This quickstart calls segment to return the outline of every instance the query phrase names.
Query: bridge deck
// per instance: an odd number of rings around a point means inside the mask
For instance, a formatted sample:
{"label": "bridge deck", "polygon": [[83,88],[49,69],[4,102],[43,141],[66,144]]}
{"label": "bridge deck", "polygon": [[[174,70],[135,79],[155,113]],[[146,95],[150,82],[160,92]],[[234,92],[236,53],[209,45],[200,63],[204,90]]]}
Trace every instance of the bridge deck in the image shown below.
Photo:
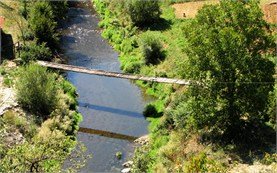
{"label": "bridge deck", "polygon": [[113,72],[105,71],[101,70],[91,69],[83,67],[56,63],[43,61],[38,61],[38,64],[42,66],[69,71],[70,71],[89,74],[103,76],[109,77],[120,78],[135,80],[139,80],[146,81],[162,83],[176,84],[185,85],[190,85],[191,82],[187,80],[177,79],[168,78],[156,77],[148,77],[130,74],[125,73]]}

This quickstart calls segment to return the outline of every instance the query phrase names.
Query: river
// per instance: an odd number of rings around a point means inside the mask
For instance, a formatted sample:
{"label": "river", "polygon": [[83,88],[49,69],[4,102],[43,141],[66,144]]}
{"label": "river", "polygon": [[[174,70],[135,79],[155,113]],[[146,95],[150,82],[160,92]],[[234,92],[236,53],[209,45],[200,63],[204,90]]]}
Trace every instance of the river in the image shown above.
{"label": "river", "polygon": [[[142,115],[142,110],[149,99],[144,97],[140,89],[129,80],[103,77],[71,72],[67,72],[67,79],[76,86],[79,96],[78,100],[79,104],[79,111],[83,116],[83,121],[80,125],[81,128],[77,135],[78,141],[84,143],[87,148],[87,153],[92,155],[92,159],[88,160],[86,166],[81,169],[81,172],[120,172],[122,163],[132,156],[134,149],[133,138],[139,137],[148,133],[147,129],[148,123]],[[92,7],[87,8],[83,7],[70,7],[68,14],[69,19],[63,24],[62,44],[62,48],[65,55],[68,59],[68,64],[97,69],[120,72],[120,64],[118,60],[118,53],[114,51],[107,41],[102,38],[98,26],[99,19],[97,15],[91,11]],[[118,160],[115,155],[118,152],[122,152],[123,156],[121,160]]]}

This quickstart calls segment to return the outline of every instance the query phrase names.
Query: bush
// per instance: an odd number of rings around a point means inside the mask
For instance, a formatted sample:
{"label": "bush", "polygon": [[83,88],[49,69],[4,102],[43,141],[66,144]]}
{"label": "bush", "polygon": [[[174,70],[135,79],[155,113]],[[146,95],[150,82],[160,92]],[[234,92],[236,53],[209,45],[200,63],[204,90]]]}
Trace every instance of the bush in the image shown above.
{"label": "bush", "polygon": [[143,1],[139,0],[128,0],[130,1],[126,1],[127,12],[129,15],[133,24],[140,27],[143,26],[150,24],[151,24],[159,19],[161,13],[159,3],[157,0],[147,0]]}
{"label": "bush", "polygon": [[23,32],[21,38],[22,36],[22,40],[29,41],[34,40],[34,36],[35,38],[34,34],[30,29],[26,28],[27,29],[23,29]]}
{"label": "bush", "polygon": [[207,166],[207,155],[204,153],[198,153],[200,154],[196,155],[190,159],[186,165],[185,163],[184,172],[206,172],[208,171]]}
{"label": "bush", "polygon": [[26,64],[30,62],[30,61],[41,60],[51,60],[51,55],[52,57],[51,50],[45,46],[45,44],[38,45],[34,43],[31,43],[31,44],[23,46],[21,51],[20,54],[19,58],[22,60],[23,64]]}
{"label": "bush", "polygon": [[157,111],[154,105],[150,104],[149,104],[144,108],[143,115],[146,117],[152,117],[156,116],[158,112]]}
{"label": "bush", "polygon": [[46,118],[46,116],[50,114],[55,108],[57,104],[57,88],[55,84],[56,82],[54,73],[49,73],[46,68],[40,66],[38,65],[32,64],[25,67],[21,68],[19,74],[18,79],[16,83],[16,92],[18,101],[22,106],[22,107],[26,108],[33,113],[42,115],[42,118]]}
{"label": "bush", "polygon": [[55,20],[55,16],[52,8],[48,1],[36,1],[31,8],[30,11],[28,19],[29,25],[34,34],[35,38],[36,38],[38,43],[41,43],[45,42],[47,46],[51,48],[51,50],[55,50],[57,48],[58,42],[58,35],[56,31],[57,27],[57,23]]}
{"label": "bush", "polygon": [[62,0],[60,1],[49,1],[50,6],[52,7],[52,12],[53,10],[54,17],[56,21],[60,19],[65,19],[67,15],[68,6],[67,2],[68,4],[67,0]]}
{"label": "bush", "polygon": [[158,36],[157,35],[150,32],[146,32],[141,36],[140,45],[141,51],[143,55],[145,62],[147,65],[152,64],[154,65],[159,63],[159,61],[163,60],[165,55],[164,54],[162,50],[162,44]]}

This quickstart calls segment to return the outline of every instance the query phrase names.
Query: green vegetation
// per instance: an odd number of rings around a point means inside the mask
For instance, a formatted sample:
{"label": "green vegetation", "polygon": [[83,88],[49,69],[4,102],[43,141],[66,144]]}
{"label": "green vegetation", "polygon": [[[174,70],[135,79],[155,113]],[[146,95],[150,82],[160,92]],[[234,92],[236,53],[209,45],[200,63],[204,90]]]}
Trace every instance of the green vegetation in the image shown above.
{"label": "green vegetation", "polygon": [[17,98],[18,102],[22,105],[22,107],[26,108],[33,113],[38,114],[45,116],[50,114],[54,110],[58,100],[57,95],[58,89],[55,85],[56,81],[55,78],[56,78],[55,74],[47,72],[47,68],[32,64],[21,68],[18,76],[18,80],[15,85],[17,93]]}
{"label": "green vegetation", "polygon": [[[23,61],[23,64],[25,64],[31,60],[41,59],[42,60],[52,60],[53,56],[49,54],[48,49],[50,49],[52,54],[57,52],[55,51],[59,49],[59,38],[60,34],[57,27],[58,27],[59,22],[66,18],[66,14],[68,6],[66,0],[57,2],[58,1],[48,1],[34,0],[30,1],[22,0],[11,2],[6,2],[13,7],[7,8],[0,8],[0,14],[4,16],[8,21],[4,24],[8,26],[8,32],[11,32],[14,40],[22,42],[23,45],[18,54],[16,58]],[[6,46],[12,47],[12,44]],[[5,7],[9,6],[5,4]],[[41,53],[43,55],[37,55]]]}
{"label": "green vegetation", "polygon": [[157,35],[154,34],[150,32],[147,32],[142,35],[141,40],[139,45],[141,49],[142,54],[145,62],[145,64],[150,65],[148,64],[152,64],[154,65],[159,63],[164,57],[162,50],[162,44],[157,36]]}
{"label": "green vegetation", "polygon": [[53,10],[54,10],[51,6],[49,2],[45,1],[36,1],[32,6],[28,14],[28,23],[30,27],[30,28],[34,34],[35,38],[37,38],[37,43],[41,44],[45,42],[47,46],[49,46],[52,50],[56,47],[58,43],[58,39],[56,31],[57,25],[57,21],[56,23],[55,18]]}
{"label": "green vegetation", "polygon": [[[54,172],[67,171],[71,172],[83,166],[87,156],[84,155],[84,147],[76,144],[76,135],[83,117],[77,111],[77,97],[76,88],[59,74],[34,64],[33,61],[40,60],[51,60],[58,47],[59,35],[57,30],[58,22],[66,18],[67,1],[62,1],[58,2],[34,0],[33,1],[19,0],[20,1],[8,2],[6,6],[11,5],[12,7],[4,9],[5,15],[13,24],[19,28],[18,36],[18,40],[22,42],[19,47],[19,51],[16,58],[20,60],[17,65],[23,65],[18,67],[14,62],[4,60],[0,68],[1,76],[4,78],[2,87],[7,87],[16,92],[16,97],[12,101],[20,104],[17,108],[12,107],[0,117],[0,172]],[[65,160],[69,161],[69,166],[64,170],[63,165]],[[12,25],[7,28],[13,31]]]}
{"label": "green vegetation", "polygon": [[122,152],[119,151],[118,153],[117,151],[115,155],[118,160],[120,160],[122,157]]}
{"label": "green vegetation", "polygon": [[30,61],[43,60],[50,60],[52,55],[51,51],[44,43],[40,45],[37,44],[33,42],[32,42],[25,45],[21,48],[21,53],[20,51],[19,57],[24,65],[28,64]]}
{"label": "green vegetation", "polygon": [[[8,172],[12,170],[19,172],[24,172],[28,171],[35,172],[42,172],[40,171],[53,172],[60,171],[65,160],[72,157],[72,167],[66,168],[73,170],[81,166],[87,157],[84,154],[84,148],[75,149],[77,143],[75,137],[78,130],[80,121],[82,121],[82,117],[77,111],[76,89],[67,81],[56,73],[50,72],[43,67],[34,64],[30,64],[11,70],[15,73],[11,73],[9,69],[5,69],[2,74],[11,75],[12,80],[17,81],[10,86],[16,88],[17,96],[17,101],[21,104],[24,109],[20,109],[16,111],[10,110],[6,112],[0,119],[0,146],[2,147],[0,151],[0,172]],[[76,153],[74,157],[69,154]],[[9,135],[13,137],[13,141],[9,137]],[[73,159],[82,159],[77,161]]]}
{"label": "green vegetation", "polygon": [[[184,117],[181,123],[184,125],[194,126],[198,129],[208,128],[211,135],[225,136],[225,142],[242,142],[247,143],[257,141],[261,142],[261,136],[259,136],[263,126],[268,119],[266,109],[269,99],[269,92],[273,90],[274,80],[273,76],[275,72],[273,62],[264,57],[261,52],[267,52],[274,49],[274,42],[270,35],[264,28],[270,28],[262,18],[263,15],[257,3],[249,3],[248,6],[242,3],[228,1],[220,3],[218,6],[209,6],[202,9],[188,28],[194,28],[187,32],[188,44],[186,52],[189,57],[187,67],[187,78],[199,82],[201,86],[194,85],[188,88],[187,99],[181,116]],[[239,18],[242,14],[245,18]],[[205,40],[202,43],[198,40]]]}
{"label": "green vegetation", "polygon": [[[251,162],[274,146],[274,127],[276,127],[275,113],[276,99],[276,83],[274,91],[274,64],[273,51],[274,43],[272,38],[271,27],[263,20],[261,12],[257,2],[223,1],[217,5],[204,6],[195,19],[176,19],[171,5],[172,1],[163,1],[158,3],[161,11],[160,19],[142,27],[134,23],[125,3],[115,0],[109,2],[93,0],[96,9],[102,19],[99,26],[105,29],[101,35],[108,40],[120,54],[121,67],[124,71],[143,75],[169,77],[188,79],[195,81],[194,85],[187,87],[171,85],[141,82],[137,82],[138,85],[145,88],[146,93],[155,96],[157,100],[146,106],[144,113],[150,122],[150,144],[136,150],[132,172],[224,172],[233,165],[228,162],[228,157],[237,162]],[[267,154],[267,160],[272,160]]]}
{"label": "green vegetation", "polygon": [[69,138],[63,137],[65,138],[59,138],[50,140],[46,142],[41,139],[37,138],[33,139],[32,142],[26,142],[22,145],[20,145],[9,150],[6,155],[1,161],[0,171],[11,170],[18,172],[54,172],[61,169],[61,164],[56,164],[66,159],[68,155],[68,151],[61,150],[60,148],[68,148],[72,147],[72,142]]}
{"label": "green vegetation", "polygon": [[126,8],[127,12],[131,19],[132,23],[136,26],[146,26],[150,24],[159,20],[161,11],[160,10],[159,2],[154,0],[145,1],[135,0],[128,0],[130,1],[126,1]]}

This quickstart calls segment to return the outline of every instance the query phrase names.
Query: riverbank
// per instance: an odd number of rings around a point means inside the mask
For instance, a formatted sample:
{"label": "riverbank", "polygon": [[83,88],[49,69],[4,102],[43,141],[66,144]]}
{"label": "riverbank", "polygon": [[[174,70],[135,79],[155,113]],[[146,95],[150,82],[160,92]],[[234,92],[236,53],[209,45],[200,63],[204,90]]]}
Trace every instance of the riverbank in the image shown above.
{"label": "riverbank", "polygon": [[[0,172],[8,172],[12,171],[23,172],[54,172],[62,170],[63,162],[67,159],[71,159],[71,165],[65,170],[77,170],[85,160],[82,147],[77,144],[76,136],[82,117],[77,110],[77,96],[75,87],[62,77],[61,73],[50,71],[33,63],[36,59],[55,60],[54,55],[56,51],[53,46],[56,42],[58,32],[56,26],[58,20],[61,20],[63,15],[58,16],[58,13],[52,14],[54,8],[59,11],[65,10],[63,2],[58,2],[54,4],[46,2],[34,2],[31,7],[29,2],[20,2],[9,1],[0,3],[0,14],[5,17],[4,31],[10,34],[13,41],[21,41],[18,45],[16,54],[4,58],[10,59],[17,58],[13,60],[2,59],[0,70],[1,85],[0,128]],[[43,14],[34,12],[39,8],[43,9],[51,13]],[[2,39],[2,45],[14,48],[12,44],[10,45]],[[36,20],[40,19],[41,23],[37,22],[32,19],[34,13],[36,13]],[[37,33],[43,30],[43,35]],[[74,160],[79,158],[81,162]],[[50,32],[51,37],[47,37]],[[46,19],[48,23],[44,23]]]}
{"label": "riverbank", "polygon": [[[0,133],[1,145],[0,170],[3,171],[34,171],[34,169],[42,171],[50,171],[61,170],[64,160],[70,158],[70,152],[76,152],[80,153],[79,158],[83,157],[81,150],[75,150],[76,144],[76,134],[78,130],[78,125],[81,120],[81,116],[76,109],[76,92],[73,86],[63,78],[57,74],[56,85],[58,93],[57,97],[59,100],[54,110],[49,117],[43,119],[41,114],[32,112],[21,104],[18,100],[23,93],[17,89],[20,82],[18,78],[20,77],[20,80],[27,80],[21,77],[22,71],[24,69],[24,76],[30,75],[31,65],[27,67],[20,67],[11,61],[5,61],[1,66],[1,73],[0,77],[1,81],[1,91],[0,108],[1,112],[0,117]],[[74,164],[66,169],[76,169],[80,164],[71,162]],[[32,89],[35,89],[36,85],[35,82],[31,88],[30,86],[28,91],[32,93]],[[35,76],[39,79],[42,74],[40,74]],[[32,79],[33,83],[36,79]],[[61,110],[63,113],[59,113]],[[32,95],[34,97],[38,96]]]}
{"label": "riverbank", "polygon": [[[67,79],[77,88],[78,96],[79,110],[83,117],[77,137],[80,142],[84,143],[87,149],[86,154],[92,154],[92,158],[87,160],[87,164],[80,170],[83,172],[120,172],[123,167],[122,164],[130,158],[131,158],[134,152],[134,147],[133,140],[148,133],[147,129],[148,123],[142,114],[144,105],[148,103],[151,98],[144,96],[141,90],[130,81],[126,79],[109,78],[105,77],[73,72],[66,72]],[[72,65],[101,70],[120,72],[120,64],[118,60],[118,54],[100,34],[101,29],[98,27],[99,17],[91,9],[92,7],[87,2],[82,5],[74,6],[69,9],[68,18],[63,24],[62,33],[62,50],[68,59],[68,64]]]}
{"label": "riverbank", "polygon": [[[232,167],[236,167],[237,163],[247,163],[249,167],[256,159],[266,167],[268,163],[273,165],[268,167],[270,171],[274,171],[276,167],[275,161],[276,157],[274,153],[275,145],[272,143],[260,152],[254,149],[251,156],[247,149],[237,150],[237,146],[232,144],[225,146],[210,142],[205,143],[204,135],[199,131],[193,131],[189,129],[177,128],[182,122],[181,116],[185,113],[186,104],[185,99],[187,88],[176,85],[163,85],[151,83],[136,82],[145,89],[146,93],[156,97],[158,99],[146,107],[145,111],[145,115],[149,116],[150,141],[148,145],[138,148],[133,159],[134,163],[132,172],[150,172],[177,171],[192,170],[196,171],[204,170],[212,172],[224,172],[231,171]],[[121,69],[126,72],[151,76],[157,76],[181,78],[187,77],[188,68],[186,64],[187,55],[184,50],[189,42],[185,37],[185,32],[191,21],[191,19],[184,20],[176,18],[170,2],[161,2],[161,21],[144,28],[135,27],[131,22],[126,13],[126,7],[123,2],[119,1],[103,2],[104,1],[93,0],[96,10],[102,19],[99,26],[103,28],[102,36],[110,41],[110,44],[120,53]],[[147,64],[144,59],[141,47],[141,40],[146,36],[158,38],[161,42],[165,57],[156,64]],[[276,89],[271,94],[271,101],[274,106],[274,94],[276,97]],[[270,128],[274,126],[274,117],[272,123]],[[271,160],[274,162],[267,162],[264,160]],[[273,56],[269,59],[274,60]],[[261,167],[260,171],[265,169]]]}

